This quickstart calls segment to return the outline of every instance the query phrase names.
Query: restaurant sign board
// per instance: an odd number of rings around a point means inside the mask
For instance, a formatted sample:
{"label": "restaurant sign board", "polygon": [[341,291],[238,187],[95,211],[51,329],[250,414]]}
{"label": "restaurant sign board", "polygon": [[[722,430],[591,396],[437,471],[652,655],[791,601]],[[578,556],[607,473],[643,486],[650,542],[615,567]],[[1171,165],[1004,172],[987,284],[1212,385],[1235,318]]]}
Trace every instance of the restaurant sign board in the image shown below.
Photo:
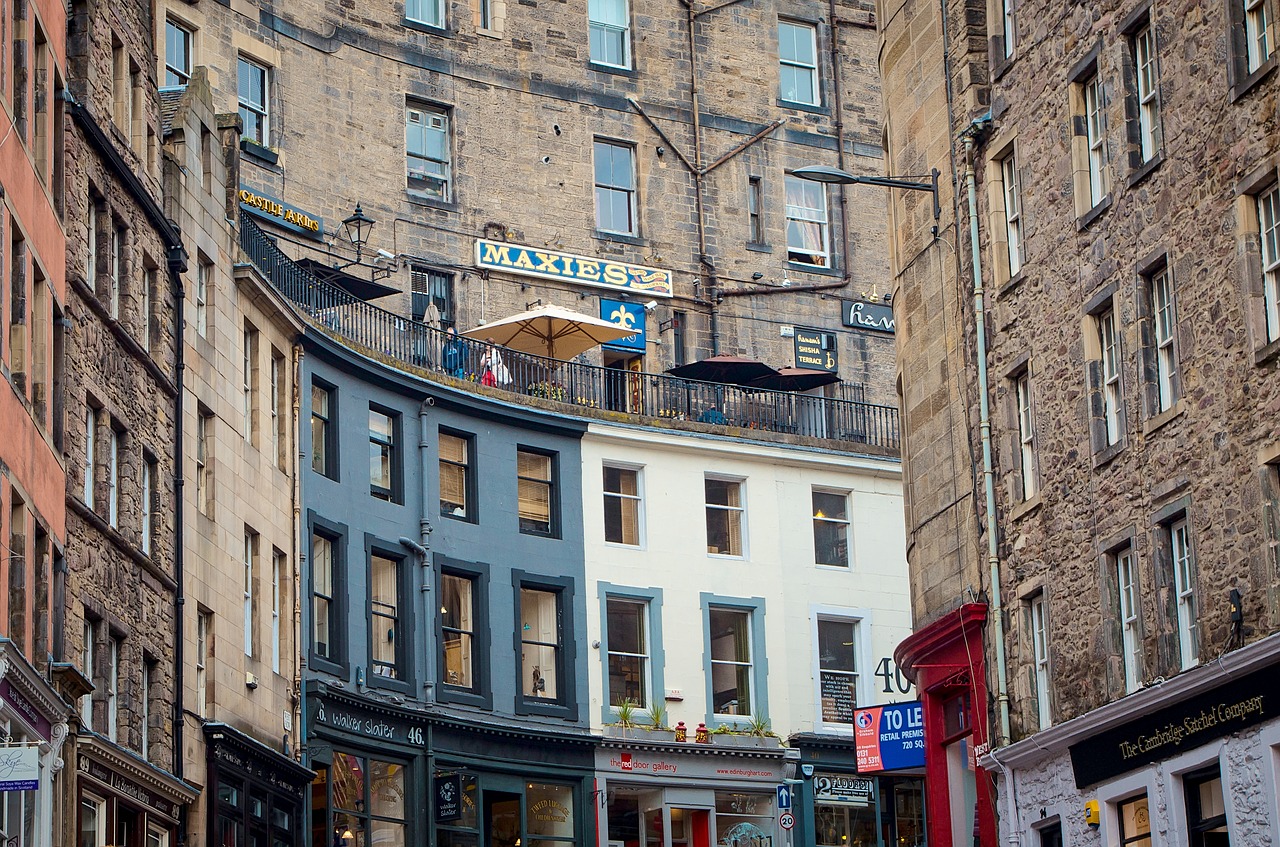
{"label": "restaurant sign board", "polygon": [[1211,690],[1143,715],[1122,725],[1099,733],[1069,748],[1077,787],[1084,788],[1280,716],[1280,674],[1274,666],[1232,679]]}
{"label": "restaurant sign board", "polygon": [[476,263],[479,268],[563,282],[586,285],[652,297],[673,297],[673,276],[670,270],[649,267],[524,246],[511,243],[476,239]]}
{"label": "restaurant sign board", "polygon": [[793,335],[796,368],[823,371],[835,374],[838,370],[838,358],[833,335],[820,330],[802,328],[796,326]]}
{"label": "restaurant sign board", "polygon": [[324,233],[324,222],[322,218],[315,217],[296,207],[261,192],[242,187],[237,194],[241,209],[255,216],[315,240],[322,240]]}
{"label": "restaurant sign board", "polygon": [[857,329],[893,334],[895,330],[895,321],[892,307],[888,305],[861,301],[842,301],[842,321],[843,325]]}

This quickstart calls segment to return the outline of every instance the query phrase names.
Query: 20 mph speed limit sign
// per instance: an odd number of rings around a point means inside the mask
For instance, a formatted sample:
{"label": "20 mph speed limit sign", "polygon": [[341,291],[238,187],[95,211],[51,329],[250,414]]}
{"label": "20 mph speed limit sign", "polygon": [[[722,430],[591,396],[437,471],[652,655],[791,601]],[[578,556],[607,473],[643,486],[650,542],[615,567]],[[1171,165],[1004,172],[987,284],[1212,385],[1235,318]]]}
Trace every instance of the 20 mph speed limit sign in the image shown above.
{"label": "20 mph speed limit sign", "polygon": [[790,830],[794,827],[795,823],[794,815],[790,812],[784,812],[778,817],[779,825],[785,830]]}

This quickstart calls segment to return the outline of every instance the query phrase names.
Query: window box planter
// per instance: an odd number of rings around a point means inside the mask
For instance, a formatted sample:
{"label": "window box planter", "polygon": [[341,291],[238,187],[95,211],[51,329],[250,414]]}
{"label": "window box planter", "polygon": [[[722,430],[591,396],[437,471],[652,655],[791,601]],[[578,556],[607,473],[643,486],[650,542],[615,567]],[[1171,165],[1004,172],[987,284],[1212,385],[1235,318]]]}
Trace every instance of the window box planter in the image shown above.
{"label": "window box planter", "polygon": [[277,151],[271,148],[263,146],[252,140],[246,137],[242,137],[240,147],[242,151],[252,156],[269,164],[274,165],[278,163],[279,155]]}
{"label": "window box planter", "polygon": [[603,727],[603,735],[607,738],[618,738],[655,743],[673,743],[675,736],[674,730],[663,728],[656,728],[649,726],[624,726],[620,724],[610,724]]}

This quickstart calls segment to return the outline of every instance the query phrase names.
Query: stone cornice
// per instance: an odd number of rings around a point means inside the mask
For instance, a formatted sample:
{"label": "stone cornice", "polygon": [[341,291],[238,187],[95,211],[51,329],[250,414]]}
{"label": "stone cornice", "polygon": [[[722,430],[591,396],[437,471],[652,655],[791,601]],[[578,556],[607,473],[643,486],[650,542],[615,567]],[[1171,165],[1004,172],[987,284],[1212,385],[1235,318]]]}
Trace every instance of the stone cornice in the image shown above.
{"label": "stone cornice", "polygon": [[0,637],[0,680],[5,680],[39,708],[44,716],[54,725],[65,720],[70,712],[70,708],[62,699],[52,685],[41,676],[22,654],[11,639]]}
{"label": "stone cornice", "polygon": [[156,767],[95,734],[88,734],[79,736],[78,754],[95,760],[110,770],[123,775],[179,806],[192,803],[200,793],[197,789],[167,772]]}
{"label": "stone cornice", "polygon": [[1030,765],[1050,756],[1061,754],[1076,743],[1172,704],[1211,690],[1234,677],[1259,670],[1280,661],[1280,633],[1276,633],[1205,664],[1143,689],[995,751],[979,761],[988,770],[998,766],[1018,768]]}

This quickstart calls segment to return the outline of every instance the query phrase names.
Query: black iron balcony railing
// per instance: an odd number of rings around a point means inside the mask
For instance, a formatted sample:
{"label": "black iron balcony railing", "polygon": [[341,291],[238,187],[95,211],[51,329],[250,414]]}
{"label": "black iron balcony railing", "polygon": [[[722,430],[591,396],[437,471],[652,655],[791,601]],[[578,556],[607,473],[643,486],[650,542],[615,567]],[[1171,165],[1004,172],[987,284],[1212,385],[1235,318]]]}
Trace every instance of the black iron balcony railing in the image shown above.
{"label": "black iron balcony railing", "polygon": [[[581,409],[595,409],[653,418],[683,420],[872,445],[894,451],[899,449],[899,422],[897,408],[842,399],[687,380],[664,374],[635,372],[530,355],[454,335],[379,308],[317,278],[286,256],[252,219],[241,216],[240,243],[248,258],[281,294],[332,334],[412,367],[530,397],[552,401]],[[499,357],[503,367],[484,367]]]}

